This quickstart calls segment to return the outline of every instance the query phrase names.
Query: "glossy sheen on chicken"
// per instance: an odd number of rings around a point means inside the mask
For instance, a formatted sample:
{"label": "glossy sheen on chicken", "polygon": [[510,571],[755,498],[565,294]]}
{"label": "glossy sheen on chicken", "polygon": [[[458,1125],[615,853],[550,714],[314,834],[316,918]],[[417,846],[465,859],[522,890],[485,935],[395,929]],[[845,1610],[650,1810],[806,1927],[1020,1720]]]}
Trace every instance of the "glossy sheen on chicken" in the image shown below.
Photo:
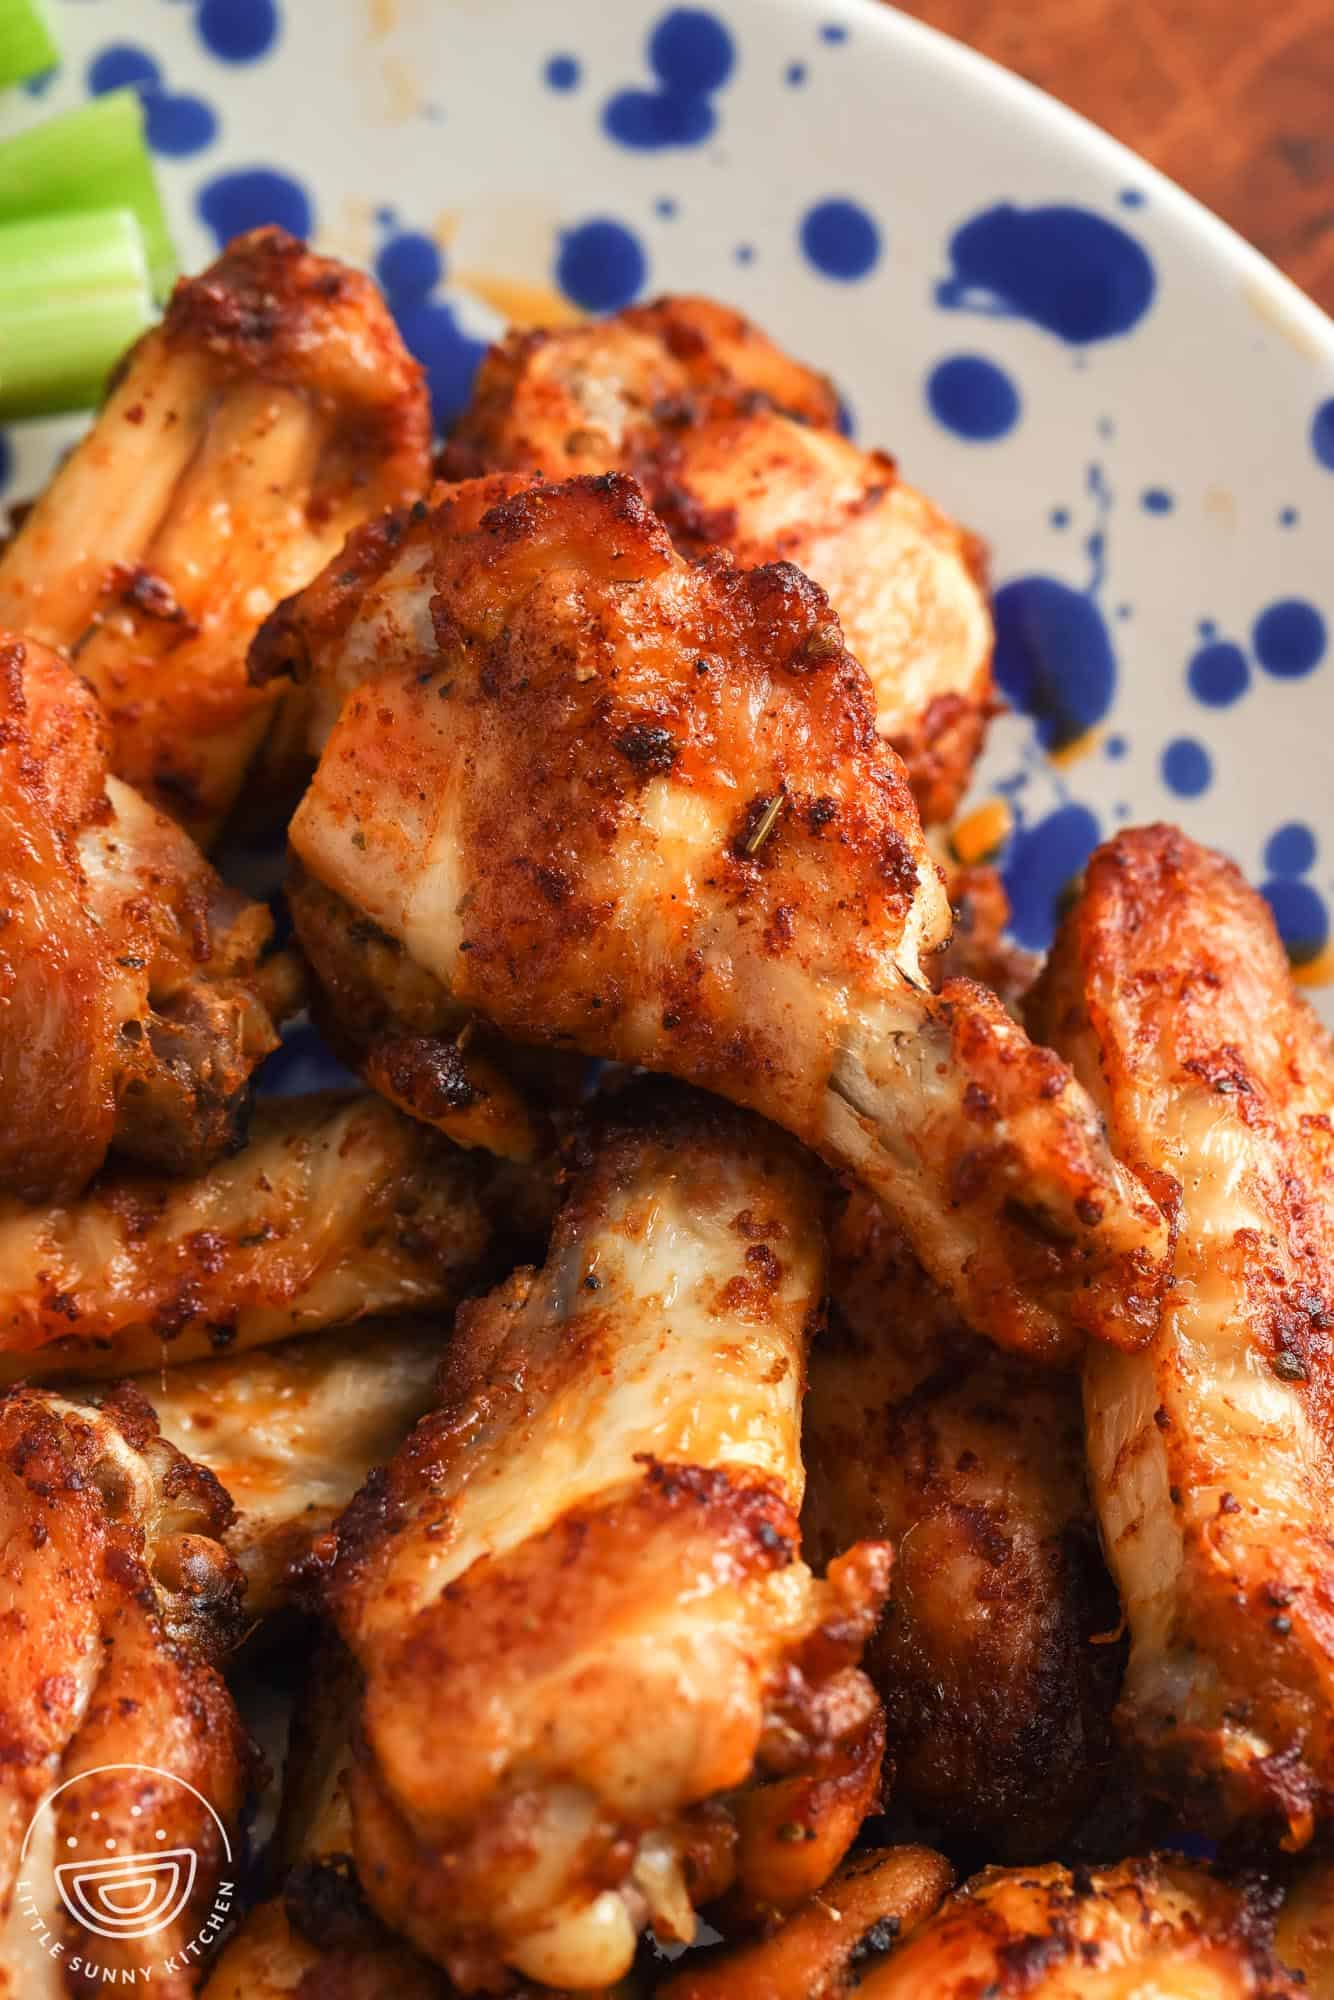
{"label": "glossy sheen on chicken", "polygon": [[356,1867],[374,1907],[470,1991],[502,1978],[507,1965],[552,1986],[605,1986],[626,1973],[645,1922],[662,1938],[690,1938],[697,1908],[729,1889],[735,1905],[760,1915],[796,1905],[832,1872],[877,1794],[882,1733],[879,1705],[854,1661],[884,1597],[889,1550],[862,1544],[817,1580],[801,1558],[799,1412],[806,1342],[824,1287],[824,1247],[818,1191],[788,1143],[721,1107],[669,1095],[625,1100],[592,1146],[558,1219],[548,1261],[459,1313],[446,1401],[346,1515],[328,1601],[366,1677],[361,1746],[352,1781]]}
{"label": "glossy sheen on chicken", "polygon": [[33,1200],[76,1196],[112,1148],[174,1173],[197,1170],[234,1143],[256,1063],[277,1044],[274,1020],[290,1007],[292,971],[285,961],[260,962],[273,930],[269,911],[223,884],[181,828],[107,773],[107,724],[92,693],[63,660],[44,646],[0,634],[0,870],[4,881],[0,960],[0,1192]]}
{"label": "glossy sheen on chicken", "polygon": [[271,719],[275,693],[252,687],[244,671],[247,644],[274,603],[312,578],[359,520],[415,496],[427,483],[430,418],[424,383],[375,287],[360,274],[314,254],[276,228],[237,238],[206,272],[178,283],[163,321],[128,354],[94,427],[61,469],[0,560],[0,624],[67,650],[100,696],[113,725],[113,769],[204,840],[213,835],[237,798],[245,773]]}
{"label": "glossy sheen on chicken", "polygon": [[1216,1878],[1205,1869],[1166,1856],[1128,1861],[1109,1869],[1072,1872],[1054,1864],[1021,1870],[988,1869],[946,1902],[943,1909],[860,1985],[859,2000],[1006,2000],[1022,1995],[1027,2000],[1297,2000],[1301,1990],[1272,1956],[1273,1896]]}
{"label": "glossy sheen on chicken", "polygon": [[1116,1600],[1099,1555],[1086,1479],[1078,1380],[999,1353],[965,1328],[873,1199],[855,1192],[834,1233],[831,1324],[812,1350],[802,1437],[808,1483],[802,1532],[814,1560],[828,1560],[860,1538],[886,1539],[897,1550],[889,1604],[863,1661],[885,1702],[897,1800],[914,1808],[920,1825],[1013,1859],[1048,1855],[1087,1814],[1106,1768],[1120,1654],[1106,1642],[1118,1622]]}
{"label": "glossy sheen on chicken", "polygon": [[445,1324],[411,1321],[362,1323],[278,1347],[144,1374],[135,1385],[155,1411],[163,1436],[218,1477],[236,1511],[223,1540],[245,1576],[247,1612],[256,1617],[272,1611],[289,1593],[292,1565],[301,1560],[360,1488],[373,1467],[390,1459],[431,1405],[448,1330]]}
{"label": "glossy sheen on chicken", "polygon": [[1157,1339],[1132,1361],[1089,1354],[1085,1385],[1090,1471],[1105,1544],[1121,1590],[1132,1643],[1119,1717],[1163,1795],[1215,1826],[1259,1820],[1300,1846],[1334,1803],[1334,1421],[1330,1403],[1330,1329],[1334,1324],[1334,1049],[1312,1009],[1296,993],[1268,907],[1232,865],[1167,827],[1125,833],[1096,854],[1035,1000],[1034,1015],[1104,1099],[1117,1148],[1157,1176],[1178,1220],[1176,1276]]}
{"label": "glossy sheen on chicken", "polygon": [[[97,1409],[25,1388],[0,1396],[0,1787],[0,1993],[8,2000],[66,2000],[65,1974],[77,1953],[111,1972],[117,1984],[141,1984],[177,2000],[196,1990],[193,1966],[178,1959],[174,1975],[162,1967],[201,1930],[220,1882],[237,1879],[239,1815],[253,1776],[251,1749],[214,1661],[239,1632],[240,1574],[218,1541],[230,1510],[218,1483],[157,1436],[152,1412],[125,1388]],[[162,1829],[165,1851],[195,1854],[195,1882],[183,1909],[165,1928],[148,1937],[96,1935],[73,1922],[51,1874],[57,1863],[143,1850],[143,1828]],[[64,1952],[63,1964],[44,1949],[30,1912],[35,1908]],[[40,1811],[45,1796],[76,1776],[83,1778]]]}
{"label": "glossy sheen on chicken", "polygon": [[1304,1977],[1307,2000],[1334,2000],[1334,1859],[1325,1856],[1304,1867],[1286,1894],[1275,1932],[1275,1947],[1283,1963]]}
{"label": "glossy sheen on chicken", "polygon": [[492,1269],[500,1236],[521,1233],[529,1217],[541,1224],[545,1190],[486,1157],[462,1155],[376,1099],[329,1096],[263,1102],[246,1149],[190,1181],[110,1172],[80,1200],[38,1211],[13,1202],[0,1206],[0,1377],[71,1372],[117,1374],[200,1357],[224,1348],[249,1348],[375,1313],[448,1307]]}
{"label": "glossy sheen on chicken", "polygon": [[953,1871],[944,1857],[918,1845],[864,1850],[851,1857],[830,1880],[771,1935],[740,1948],[690,1953],[655,1991],[655,2000],[839,2000],[858,1991],[872,1967],[931,1916],[953,1883]]}
{"label": "glossy sheen on chicken", "polygon": [[837,408],[827,389],[748,326],[738,340],[732,316],[695,300],[665,300],[585,327],[511,335],[489,354],[443,463],[457,474],[534,468],[552,479],[614,470],[632,474],[684,553],[724,549],[746,567],[789,559],[824,588],[875,691],[878,724],[904,758],[924,821],[945,820],[954,811],[980,745],[991,702],[992,627],[979,544],[900,478],[891,457],[859,449],[837,430]]}
{"label": "glossy sheen on chicken", "polygon": [[961,1297],[970,1321],[1012,1346],[1067,1352],[1087,1329],[1133,1346],[1154,1326],[1167,1234],[1158,1210],[1109,1152],[1092,1107],[1055,1057],[1031,1047],[994,997],[962,981],[931,994],[922,968],[948,929],[948,907],[896,755],[875,733],[866,678],[846,651],[825,596],[795,569],[686,563],[628,481],[614,476],[517,494],[482,511],[472,492],[433,511],[432,629],[394,646],[396,667],[349,697],[292,827],[294,916],[321,975],[321,926],[310,921],[306,883],[331,891],[394,940],[452,999],[521,1042],[555,1044],[671,1072],[765,1113],[872,1185],[901,1216],[926,1266]]}

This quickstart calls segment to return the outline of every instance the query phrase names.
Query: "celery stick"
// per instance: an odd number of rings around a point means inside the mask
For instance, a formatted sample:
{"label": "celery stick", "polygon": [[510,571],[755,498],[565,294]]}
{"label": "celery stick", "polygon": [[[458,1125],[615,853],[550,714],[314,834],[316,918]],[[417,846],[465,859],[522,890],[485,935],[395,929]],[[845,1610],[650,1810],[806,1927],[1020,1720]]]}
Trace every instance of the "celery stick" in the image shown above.
{"label": "celery stick", "polygon": [[98,401],[113,364],[153,318],[153,303],[146,247],[137,217],[127,209],[43,216],[0,224],[0,420],[85,408]]}
{"label": "celery stick", "polygon": [[109,93],[28,128],[0,142],[0,221],[94,209],[127,208],[135,213],[143,234],[155,297],[164,298],[175,276],[176,262],[143,130],[143,111],[137,94],[128,89]]}
{"label": "celery stick", "polygon": [[0,88],[19,83],[53,68],[58,60],[58,48],[47,21],[44,0],[0,0]]}

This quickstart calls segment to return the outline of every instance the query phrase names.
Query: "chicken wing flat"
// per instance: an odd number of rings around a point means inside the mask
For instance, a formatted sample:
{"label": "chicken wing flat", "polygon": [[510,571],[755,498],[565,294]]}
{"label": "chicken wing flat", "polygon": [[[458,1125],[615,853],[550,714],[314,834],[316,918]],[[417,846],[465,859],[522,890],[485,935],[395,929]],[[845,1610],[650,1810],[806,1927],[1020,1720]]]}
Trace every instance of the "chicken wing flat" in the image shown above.
{"label": "chicken wing flat", "polygon": [[1125,832],[1095,855],[1035,999],[1034,1016],[1104,1101],[1117,1149],[1161,1180],[1165,1202],[1178,1205],[1176,1276],[1156,1339],[1131,1362],[1089,1355],[1085,1383],[1089,1463],[1104,1542],[1122,1597],[1132,1645],[1119,1718],[1163,1794],[1214,1827],[1263,1820],[1299,1847],[1334,1803],[1333,1424],[1329,1395],[1330,1326],[1334,1326],[1334,1053],[1327,1033],[1296,991],[1267,906],[1230,863],[1165,827]]}
{"label": "chicken wing flat", "polygon": [[117,1375],[208,1355],[222,1348],[241,1350],[377,1313],[450,1308],[468,1287],[490,1276],[501,1237],[510,1238],[543,1213],[545,1189],[485,1156],[461,1154],[374,1098],[329,1096],[265,1101],[257,1110],[250,1145],[194,1180],[172,1181],[135,1173],[107,1173],[81,1200],[39,1211],[14,1202],[0,1206],[0,1377],[88,1373]]}
{"label": "chicken wing flat", "polygon": [[[196,1990],[193,1961],[180,1955],[175,1973],[162,1970],[199,1932],[221,1882],[235,1873],[220,1827],[234,1835],[254,1773],[250,1746],[214,1661],[237,1634],[241,1576],[218,1540],[229,1509],[217,1482],[158,1436],[149,1407],[125,1388],[96,1410],[45,1392],[17,1388],[0,1397],[0,1801],[0,1993],[15,2000],[61,2000],[73,1988],[78,1955],[108,1970],[114,1984],[142,1983],[177,2000]],[[142,1850],[145,1826],[160,1832],[167,1853],[194,1853],[194,1884],[179,1915],[147,1937],[94,1934],[75,1923],[52,1878],[56,1864]],[[64,1949],[63,1965],[41,1942],[34,1910]]]}
{"label": "chicken wing flat", "polygon": [[858,2000],[978,2000],[1024,1995],[1026,2000],[1298,2000],[1301,1991],[1271,1951],[1274,1897],[1262,1888],[1229,1884],[1202,1867],[1165,1856],[1128,1861],[1109,1869],[1071,1872],[1055,1864],[1020,1870],[988,1869],[958,1892],[858,1987]]}
{"label": "chicken wing flat", "polygon": [[362,1486],[373,1467],[391,1459],[419,1418],[431,1408],[447,1329],[438,1323],[408,1321],[359,1323],[266,1352],[252,1352],[146,1374],[134,1384],[154,1410],[163,1436],[217,1477],[236,1509],[223,1541],[246,1579],[246,1607],[251,1616],[264,1616],[285,1600],[292,1571]]}
{"label": "chicken wing flat", "polygon": [[198,1170],[235,1142],[256,1064],[278,1043],[273,1020],[293,1005],[292,966],[284,959],[260,963],[273,931],[269,910],[226,886],[179,827],[107,773],[108,728],[93,694],[61,658],[41,645],[0,635],[0,866],[4,880],[4,922],[0,926],[0,1191],[32,1200],[73,1197],[85,1186],[111,1147],[173,1173]]}
{"label": "chicken wing flat", "polygon": [[1118,1660],[1112,1647],[1091,1642],[1118,1622],[1115,1596],[1099,1556],[1087,1487],[1078,1380],[1000,1353],[967,1330],[874,1200],[855,1192],[834,1233],[830,1326],[812,1348],[803,1432],[807,1485],[802,1534],[814,1560],[826,1562],[859,1539],[887,1539],[897,1550],[890,1601],[862,1662],[885,1702],[896,1799],[914,1809],[922,1826],[1015,1860],[1048,1854],[1086,1817],[1105,1770]]}
{"label": "chicken wing flat", "polygon": [[866,1850],[853,1855],[833,1877],[770,1936],[739,1948],[688,1954],[678,1971],[655,1989],[655,2000],[841,2000],[859,1990],[871,1967],[933,1914],[955,1878],[947,1860],[920,1845]]}
{"label": "chicken wing flat", "polygon": [[272,605],[313,577],[362,518],[409,499],[429,482],[430,418],[424,383],[371,281],[311,252],[277,228],[239,237],[205,273],[178,283],[162,323],[130,350],[92,431],[59,472],[0,560],[0,624],[66,650],[103,700],[114,731],[113,769],[203,840],[213,837],[236,799],[248,766],[271,719],[276,692],[251,686],[244,667],[248,642]]}
{"label": "chicken wing flat", "polygon": [[930,992],[923,964],[948,931],[948,906],[896,754],[876,735],[865,676],[846,651],[824,594],[787,564],[754,571],[681,559],[629,480],[615,475],[520,493],[484,510],[454,498],[435,511],[431,640],[396,647],[397,666],[349,697],[292,826],[294,915],[317,972],[325,971],[311,884],[344,899],[465,1008],[511,1036],[665,1070],[767,1114],[872,1186],[902,1218],[925,1265],[960,1297],[968,1320],[1005,1345],[1069,1353],[1086,1329],[1135,1346],[1154,1326],[1168,1232],[1157,1208],[1112,1156],[1093,1108],[1058,1059],[1031,1046],[994,997],[964,981]]}
{"label": "chicken wing flat", "polygon": [[991,706],[992,628],[980,545],[900,478],[885,453],[861,451],[836,429],[837,409],[825,386],[788,360],[752,327],[731,338],[732,316],[693,299],[666,300],[588,326],[512,335],[489,354],[443,463],[457,475],[533,468],[553,479],[612,471],[632,473],[684,554],[724,549],[746,568],[789,559],[825,589],[874,688],[878,726],[902,752],[924,821],[945,820],[954,811],[977,754]]}
{"label": "chicken wing flat", "polygon": [[869,1544],[846,1553],[821,1582],[801,1560],[799,1414],[806,1341],[825,1283],[821,1203],[807,1167],[778,1135],[707,1102],[629,1094],[583,1157],[542,1271],[525,1271],[458,1316],[446,1400],[345,1515],[327,1599],[367,1681],[351,1789],[356,1867],[375,1909],[469,1991],[503,1978],[506,1966],[552,1986],[605,1986],[626,1973],[645,1922],[662,1938],[690,1939],[697,1908],[730,1889],[734,1906],[759,1915],[795,1906],[833,1871],[877,1794],[883,1733],[879,1704],[854,1662],[884,1598],[890,1552]]}

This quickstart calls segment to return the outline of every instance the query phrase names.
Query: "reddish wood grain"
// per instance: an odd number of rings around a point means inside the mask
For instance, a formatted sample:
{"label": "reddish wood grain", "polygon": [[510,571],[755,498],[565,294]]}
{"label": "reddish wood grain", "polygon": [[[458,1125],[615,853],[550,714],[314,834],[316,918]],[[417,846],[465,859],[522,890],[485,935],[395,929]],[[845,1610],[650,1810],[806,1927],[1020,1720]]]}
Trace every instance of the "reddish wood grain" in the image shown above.
{"label": "reddish wood grain", "polygon": [[1227,220],[1334,313],[1334,0],[902,0],[904,9],[971,44],[1078,109],[1150,160]]}

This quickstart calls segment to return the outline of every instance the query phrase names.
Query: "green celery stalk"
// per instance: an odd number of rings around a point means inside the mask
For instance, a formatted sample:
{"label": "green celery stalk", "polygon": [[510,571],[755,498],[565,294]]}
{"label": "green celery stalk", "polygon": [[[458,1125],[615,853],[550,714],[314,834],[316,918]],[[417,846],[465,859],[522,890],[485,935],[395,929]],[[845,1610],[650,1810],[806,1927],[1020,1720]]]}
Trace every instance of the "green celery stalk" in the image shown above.
{"label": "green celery stalk", "polygon": [[0,421],[87,408],[99,399],[111,368],[152,319],[154,308],[146,248],[137,216],[127,208],[36,217],[0,224]]}
{"label": "green celery stalk", "polygon": [[58,60],[58,48],[47,21],[44,0],[0,0],[0,89],[19,83],[53,68]]}
{"label": "green celery stalk", "polygon": [[111,208],[130,208],[138,219],[147,253],[154,296],[164,299],[176,274],[176,260],[144,134],[142,105],[136,93],[129,89],[112,92],[36,124],[0,142],[0,222],[18,218]]}

